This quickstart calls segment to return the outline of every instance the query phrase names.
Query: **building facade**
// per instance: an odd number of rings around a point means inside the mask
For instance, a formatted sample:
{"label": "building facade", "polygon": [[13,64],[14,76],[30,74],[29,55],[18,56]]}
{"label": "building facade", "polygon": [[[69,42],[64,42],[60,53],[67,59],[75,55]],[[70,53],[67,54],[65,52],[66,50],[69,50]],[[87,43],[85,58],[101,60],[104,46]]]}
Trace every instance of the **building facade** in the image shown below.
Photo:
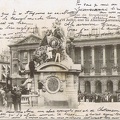
{"label": "building facade", "polygon": [[[76,108],[78,107],[77,102],[78,81],[80,70],[81,67],[77,67],[81,65],[79,64],[78,63],[76,68],[76,64],[73,63],[71,58],[66,54],[65,49],[62,49],[63,43],[56,37],[52,36],[50,44],[46,44],[47,42],[46,36],[43,38],[42,43],[40,38],[36,36],[32,35],[30,35],[30,36],[17,43],[13,45],[10,45],[11,57],[11,70],[12,84],[13,86],[17,85],[17,87],[27,87],[28,93],[36,95],[37,93],[41,95],[44,99],[44,105],[49,106],[55,106],[53,105],[61,106],[66,105],[64,106],[72,108]],[[45,53],[51,53],[51,49],[50,52],[47,51],[50,46],[51,45],[53,56],[52,54],[52,59],[49,59],[48,54]],[[58,60],[57,62],[56,57],[58,55],[59,55],[60,61]],[[39,93],[44,87],[44,93]],[[42,85],[42,87],[40,87],[40,82]],[[42,45],[39,45],[40,41]],[[54,53],[55,51],[55,57],[54,55],[53,57]],[[34,63],[38,63],[36,64],[34,66]],[[28,69],[26,69],[27,67],[28,65]],[[34,60],[31,59],[34,58]],[[57,45],[57,50],[56,48]],[[61,50],[62,52],[59,51]]]}
{"label": "building facade", "polygon": [[23,74],[21,75],[19,75],[20,69],[21,71],[21,72],[25,70],[27,65],[28,65],[31,59],[32,59],[33,53],[39,46],[39,45],[41,38],[37,36],[32,34],[32,35],[29,36],[22,40],[21,40],[18,42],[14,44],[9,45],[10,49],[10,54],[11,58],[10,63],[11,71],[10,69],[10,74],[13,79],[13,81],[12,79],[13,85],[21,85],[25,80],[24,78],[28,77],[27,76]]}
{"label": "building facade", "polygon": [[0,56],[0,83],[1,85],[5,85],[6,84],[6,80],[7,74],[11,73],[10,72],[10,56],[9,52],[3,52]]}
{"label": "building facade", "polygon": [[[79,82],[78,89],[83,93],[103,93],[107,91],[108,92],[113,93],[120,89],[120,42],[120,38],[117,38],[113,37],[111,38],[106,38],[86,39],[74,39],[72,43],[72,45],[70,41],[67,42],[68,46],[69,47],[68,52],[70,56],[73,60],[75,64],[81,64],[82,68],[81,72],[79,76]],[[18,61],[19,59],[22,63],[24,67],[29,63],[32,57],[33,53],[39,45],[41,38],[32,34],[21,41],[13,45],[10,45],[11,57],[11,75],[15,73],[19,74],[19,65]],[[19,84],[23,83],[19,80]],[[25,77],[24,74],[23,77]]]}
{"label": "building facade", "polygon": [[119,40],[120,38],[104,38],[98,39],[98,38],[96,39],[91,39],[85,40],[75,39],[73,44],[74,46],[73,50],[72,50],[74,54],[71,56],[75,63],[80,63],[82,66],[82,70],[79,79],[79,90],[83,93],[103,93],[108,92],[113,93],[119,90],[120,88],[120,42]]}

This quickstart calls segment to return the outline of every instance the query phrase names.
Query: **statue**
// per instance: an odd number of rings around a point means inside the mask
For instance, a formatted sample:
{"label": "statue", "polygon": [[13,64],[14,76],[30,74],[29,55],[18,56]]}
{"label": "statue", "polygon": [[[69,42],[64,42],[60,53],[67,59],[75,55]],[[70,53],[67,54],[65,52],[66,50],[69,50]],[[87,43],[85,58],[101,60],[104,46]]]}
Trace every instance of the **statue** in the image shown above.
{"label": "statue", "polygon": [[66,51],[66,40],[64,32],[61,26],[60,26],[61,24],[59,20],[57,20],[53,23],[52,27],[52,30],[46,30],[45,36],[44,36],[43,40],[42,40],[39,48],[37,48],[34,54],[34,57],[35,61],[39,63],[40,64],[47,62],[53,61],[57,62],[61,62],[66,59],[67,60],[69,59],[67,54]]}
{"label": "statue", "polygon": [[52,59],[52,52],[53,48],[49,45],[48,44],[47,51],[47,55],[49,60]]}

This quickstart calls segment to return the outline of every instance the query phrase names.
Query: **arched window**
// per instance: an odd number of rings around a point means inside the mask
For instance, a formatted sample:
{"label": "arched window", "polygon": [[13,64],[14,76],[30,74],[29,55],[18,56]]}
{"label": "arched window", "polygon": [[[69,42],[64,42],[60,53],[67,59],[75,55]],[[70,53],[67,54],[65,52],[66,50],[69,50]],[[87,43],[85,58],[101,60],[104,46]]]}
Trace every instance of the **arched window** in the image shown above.
{"label": "arched window", "polygon": [[113,82],[112,81],[108,81],[107,84],[107,91],[111,93],[113,92]]}
{"label": "arched window", "polygon": [[95,85],[96,89],[96,93],[102,93],[102,86],[100,81],[96,81]]}
{"label": "arched window", "polygon": [[89,81],[86,81],[85,84],[85,92],[87,93],[91,93],[91,86]]}

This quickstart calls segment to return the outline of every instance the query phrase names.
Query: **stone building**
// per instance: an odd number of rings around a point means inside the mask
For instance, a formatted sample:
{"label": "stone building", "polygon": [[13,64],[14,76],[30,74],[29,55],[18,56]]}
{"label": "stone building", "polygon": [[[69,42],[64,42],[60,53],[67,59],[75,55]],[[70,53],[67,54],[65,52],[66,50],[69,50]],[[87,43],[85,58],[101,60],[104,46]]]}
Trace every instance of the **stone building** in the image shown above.
{"label": "stone building", "polygon": [[32,34],[32,35],[29,36],[18,42],[14,44],[9,45],[10,49],[10,53],[11,57],[10,64],[11,69],[10,73],[12,78],[15,78],[12,80],[13,84],[14,85],[18,85],[18,86],[22,84],[25,81],[26,75],[22,74],[23,75],[19,75],[20,69],[24,72],[25,68],[28,64],[32,58],[33,52],[34,52],[36,48],[38,48],[41,38],[38,36]]}
{"label": "stone building", "polygon": [[3,51],[1,55],[0,53],[0,84],[2,85],[6,85],[6,79],[7,75],[10,71],[10,55],[8,51]]}
{"label": "stone building", "polygon": [[[39,91],[43,88],[39,88],[40,83],[42,83],[45,89],[45,92],[43,93],[44,105],[49,106],[56,106],[54,105],[60,106],[64,106],[72,108],[77,108],[77,99],[78,79],[81,67],[81,65],[79,64],[74,64],[72,60],[67,54],[65,51],[67,49],[63,49],[63,41],[61,45],[61,40],[56,37],[52,36],[51,41],[49,44],[44,44],[47,43],[47,39],[43,39],[42,42],[41,42],[41,38],[34,35],[31,35],[26,38],[13,45],[9,45],[11,54],[11,69],[12,85],[22,86],[26,86],[31,85],[31,87],[32,88],[28,89],[30,94],[31,93],[35,95],[35,93],[39,93]],[[45,59],[42,57],[47,55],[47,50],[50,46],[51,45],[52,50],[55,50],[51,52],[56,54],[53,56],[52,54],[52,59],[49,59],[48,55]],[[35,66],[35,70],[33,75],[31,71]],[[60,61],[58,60],[57,62],[56,57],[58,55],[59,55]],[[35,61],[39,65],[34,66]],[[32,60],[33,56],[33,54],[35,55],[34,59],[34,61]],[[28,69],[25,69],[30,67],[31,65],[32,63],[32,68]],[[39,45],[40,41],[42,45],[41,46]],[[60,51],[58,53],[57,49],[58,50]],[[41,60],[38,62],[36,61]],[[46,37],[47,36],[43,37],[46,38]],[[35,60],[36,57],[37,60]],[[30,65],[29,66],[29,67],[26,66]]]}
{"label": "stone building", "polygon": [[80,63],[82,66],[82,70],[79,77],[79,89],[82,93],[86,92],[87,93],[103,93],[107,91],[108,92],[113,93],[120,89],[120,42],[119,37],[112,37],[110,38],[105,38],[87,39],[75,39],[73,43],[73,46],[71,52],[74,54],[71,54],[71,56],[74,61],[74,63]]}
{"label": "stone building", "polygon": [[[119,40],[120,38],[110,37],[112,38],[107,38],[87,39],[74,39],[70,48],[68,51],[70,56],[73,60],[75,64],[80,64],[82,65],[82,69],[80,74],[79,77],[79,83],[78,88],[82,93],[86,92],[87,93],[103,93],[106,91],[113,93],[114,92],[120,89],[120,66],[119,68],[120,62],[120,44]],[[9,45],[11,53],[11,75],[15,73],[18,73],[19,70],[18,65],[18,59],[21,61],[24,66],[25,66],[29,63],[33,53],[35,50],[39,45],[41,38],[35,35],[30,35],[21,41],[13,45]],[[70,41],[67,42],[68,46],[70,46]],[[20,83],[23,81],[18,81],[20,85]]]}

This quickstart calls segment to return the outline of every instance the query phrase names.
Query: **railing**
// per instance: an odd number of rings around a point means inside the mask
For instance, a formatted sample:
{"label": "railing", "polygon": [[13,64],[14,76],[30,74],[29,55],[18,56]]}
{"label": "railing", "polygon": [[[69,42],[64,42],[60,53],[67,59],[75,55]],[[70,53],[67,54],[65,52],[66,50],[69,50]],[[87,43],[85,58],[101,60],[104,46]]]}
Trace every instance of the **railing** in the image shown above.
{"label": "railing", "polygon": [[38,105],[38,95],[34,95],[30,94],[32,95],[22,95],[21,100],[21,104],[35,106],[33,105]]}

